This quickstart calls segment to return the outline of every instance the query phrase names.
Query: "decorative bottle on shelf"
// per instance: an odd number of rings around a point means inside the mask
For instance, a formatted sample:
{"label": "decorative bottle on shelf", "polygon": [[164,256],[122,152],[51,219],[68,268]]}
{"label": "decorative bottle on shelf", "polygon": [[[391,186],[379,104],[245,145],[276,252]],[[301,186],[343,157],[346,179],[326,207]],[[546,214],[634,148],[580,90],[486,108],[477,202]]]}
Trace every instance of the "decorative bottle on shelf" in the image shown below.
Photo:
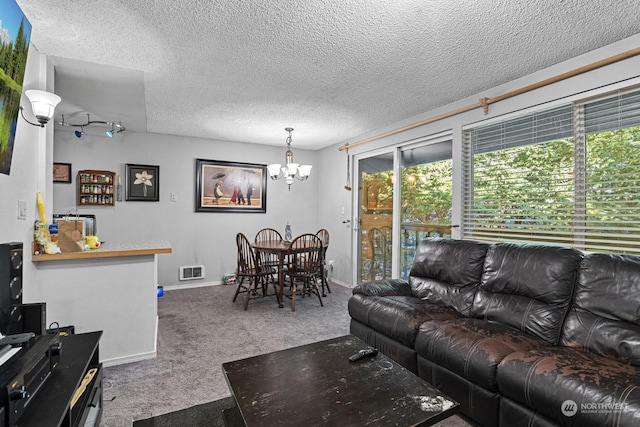
{"label": "decorative bottle on shelf", "polygon": [[287,242],[291,242],[292,240],[292,233],[290,223],[289,225],[288,221],[285,227],[285,236],[284,240]]}

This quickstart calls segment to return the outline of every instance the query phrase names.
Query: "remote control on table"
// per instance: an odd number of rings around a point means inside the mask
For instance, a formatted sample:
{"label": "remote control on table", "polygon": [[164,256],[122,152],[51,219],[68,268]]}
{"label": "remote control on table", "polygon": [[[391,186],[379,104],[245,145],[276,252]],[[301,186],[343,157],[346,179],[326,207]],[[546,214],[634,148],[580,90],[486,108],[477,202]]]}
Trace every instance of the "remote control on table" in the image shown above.
{"label": "remote control on table", "polygon": [[361,350],[349,357],[349,361],[354,362],[359,360],[365,358],[371,357],[377,355],[378,351],[376,348],[368,348],[370,349],[365,349]]}

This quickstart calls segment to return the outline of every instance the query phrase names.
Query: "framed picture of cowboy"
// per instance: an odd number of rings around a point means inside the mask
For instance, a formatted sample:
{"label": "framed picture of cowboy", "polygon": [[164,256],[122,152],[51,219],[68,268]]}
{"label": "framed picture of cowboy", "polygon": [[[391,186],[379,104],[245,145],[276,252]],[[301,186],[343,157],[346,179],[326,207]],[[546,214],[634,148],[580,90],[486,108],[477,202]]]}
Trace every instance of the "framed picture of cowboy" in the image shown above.
{"label": "framed picture of cowboy", "polygon": [[196,212],[223,212],[246,213],[266,213],[266,195],[267,181],[266,165],[246,163],[196,159]]}

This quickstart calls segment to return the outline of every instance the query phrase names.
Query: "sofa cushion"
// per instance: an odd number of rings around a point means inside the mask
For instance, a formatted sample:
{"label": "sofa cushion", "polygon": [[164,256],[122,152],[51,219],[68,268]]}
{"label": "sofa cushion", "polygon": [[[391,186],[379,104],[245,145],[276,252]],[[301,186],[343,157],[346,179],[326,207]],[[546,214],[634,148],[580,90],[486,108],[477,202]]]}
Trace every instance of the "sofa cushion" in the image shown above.
{"label": "sofa cushion", "polygon": [[351,319],[349,329],[351,334],[359,338],[385,355],[413,373],[417,375],[418,372],[416,354],[414,348],[405,345],[369,327],[354,319]]}
{"label": "sofa cushion", "polygon": [[453,310],[446,307],[435,305],[427,301],[410,296],[368,296],[360,294],[355,294],[348,300],[348,310],[351,318],[405,345],[413,348],[418,329],[423,322],[435,319],[453,319],[460,315]]}
{"label": "sofa cushion", "polygon": [[431,301],[431,302],[450,307],[467,317],[478,285],[481,278],[485,255],[489,246],[488,244],[473,241],[440,239],[424,239],[418,245],[410,273],[409,282],[414,296]]}
{"label": "sofa cushion", "polygon": [[364,282],[355,286],[352,291],[353,294],[360,294],[370,296],[411,296],[412,292],[411,288],[406,280],[398,279],[385,279],[367,282]]}
{"label": "sofa cushion", "polygon": [[460,318],[450,321],[435,321],[427,322],[421,325],[415,344],[416,353],[424,358],[445,368],[489,391],[497,391],[496,370],[499,363],[508,355],[513,352],[545,347],[550,345],[545,341],[503,325],[478,319],[466,318]]}
{"label": "sofa cushion", "polygon": [[527,407],[502,396],[500,400],[498,426],[514,426],[514,420],[517,420],[519,426],[534,427],[558,427],[558,423]]}
{"label": "sofa cushion", "polygon": [[[543,415],[564,425],[587,426],[640,426],[640,380],[639,371],[630,364],[577,349],[564,347],[549,347],[542,349],[513,353],[505,357],[498,367],[497,377],[499,390],[503,396],[520,403]],[[574,402],[577,413],[566,412]]]}
{"label": "sofa cushion", "polygon": [[571,299],[575,280],[582,256],[581,252],[572,248],[527,244],[498,243],[490,247],[486,255],[482,279],[474,299],[471,316],[503,324],[540,338],[554,344],[558,342],[563,321]]}
{"label": "sofa cushion", "polygon": [[561,339],[561,343],[566,346],[577,347],[606,356],[618,358],[624,361],[628,361],[636,366],[640,366],[640,257],[627,255],[601,254],[587,254],[581,264],[573,304],[565,322]]}

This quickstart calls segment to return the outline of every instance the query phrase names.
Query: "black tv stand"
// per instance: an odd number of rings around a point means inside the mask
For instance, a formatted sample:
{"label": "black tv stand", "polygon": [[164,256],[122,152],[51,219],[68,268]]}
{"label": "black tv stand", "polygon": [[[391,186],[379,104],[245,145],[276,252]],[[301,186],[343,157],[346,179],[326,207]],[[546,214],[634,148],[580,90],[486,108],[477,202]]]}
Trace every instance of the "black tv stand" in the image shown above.
{"label": "black tv stand", "polygon": [[[25,413],[21,416],[16,425],[20,427],[44,427],[61,426],[66,427],[89,426],[99,426],[103,408],[102,377],[102,365],[99,360],[99,341],[102,335],[102,331],[93,332],[60,337],[62,349],[58,366],[53,371],[37,393],[31,400]],[[85,383],[85,390],[72,406],[72,400],[86,375],[92,369],[96,369],[91,381]]]}

